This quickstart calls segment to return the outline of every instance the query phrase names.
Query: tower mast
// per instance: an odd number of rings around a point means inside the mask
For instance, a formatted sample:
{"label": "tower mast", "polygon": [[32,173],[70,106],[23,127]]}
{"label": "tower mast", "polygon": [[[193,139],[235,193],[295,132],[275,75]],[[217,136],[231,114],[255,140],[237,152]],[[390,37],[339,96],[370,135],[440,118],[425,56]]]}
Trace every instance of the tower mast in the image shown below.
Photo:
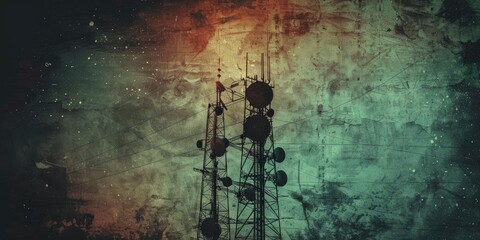
{"label": "tower mast", "polygon": [[[230,143],[225,137],[225,133],[224,110],[226,107],[220,96],[226,89],[220,81],[216,81],[216,101],[212,104],[208,104],[208,108],[205,140],[197,140],[197,147],[204,151],[203,169],[194,169],[202,174],[200,205],[198,224],[197,239],[230,239],[230,227],[228,189],[232,184],[232,180],[227,175],[227,158],[226,149]],[[218,80],[220,80],[220,76],[221,69],[218,67]]]}
{"label": "tower mast", "polygon": [[246,59],[246,76],[242,79],[245,87],[243,133],[241,137],[242,141],[242,147],[240,171],[240,175],[238,185],[237,197],[238,201],[237,208],[235,235],[235,239],[281,239],[280,212],[278,202],[278,193],[277,188],[285,185],[287,181],[287,176],[284,171],[276,171],[276,163],[282,162],[285,158],[285,153],[283,149],[274,147],[274,139],[272,129],[272,118],[275,112],[271,107],[271,103],[273,99],[273,87],[271,83],[270,74],[269,58],[267,56],[267,72],[265,75],[265,67],[264,54],[262,54],[261,63],[261,79],[256,74],[252,77],[248,76],[248,53]]}

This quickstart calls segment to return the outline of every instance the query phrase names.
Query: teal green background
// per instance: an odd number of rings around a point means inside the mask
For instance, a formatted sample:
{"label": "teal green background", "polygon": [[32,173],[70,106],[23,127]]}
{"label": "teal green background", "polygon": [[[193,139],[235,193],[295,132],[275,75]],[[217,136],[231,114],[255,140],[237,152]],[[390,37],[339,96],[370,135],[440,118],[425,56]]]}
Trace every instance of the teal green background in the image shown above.
{"label": "teal green background", "polygon": [[[187,239],[196,236],[201,176],[192,169],[201,167],[203,156],[194,143],[204,137],[207,104],[213,101],[217,69],[221,67],[221,81],[227,86],[245,76],[245,55],[249,52],[249,75],[259,74],[260,53],[269,53],[274,86],[273,117],[275,145],[283,147],[287,155],[285,162],[276,167],[289,174],[288,185],[279,189],[282,231],[284,239],[479,239],[480,166],[479,119],[480,4],[476,1],[409,1],[403,0],[349,1],[112,1],[97,3],[93,1],[65,3],[50,1],[25,6],[12,2],[2,3],[6,37],[1,126],[2,184],[6,239]],[[243,105],[238,103],[226,111],[226,136],[232,138],[242,133]],[[236,149],[228,149],[229,175],[238,179],[240,154]],[[49,173],[53,169],[65,169],[65,175]],[[236,200],[232,193],[230,210],[234,213]],[[94,216],[90,223],[84,216]]]}

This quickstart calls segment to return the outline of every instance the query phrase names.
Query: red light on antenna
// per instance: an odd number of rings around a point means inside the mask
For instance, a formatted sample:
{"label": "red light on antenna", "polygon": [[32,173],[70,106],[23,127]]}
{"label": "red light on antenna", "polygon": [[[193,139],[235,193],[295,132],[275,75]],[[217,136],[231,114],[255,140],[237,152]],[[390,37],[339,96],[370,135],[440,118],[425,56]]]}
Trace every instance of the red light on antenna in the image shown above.
{"label": "red light on antenna", "polygon": [[216,81],[216,87],[218,91],[222,92],[226,90],[225,86],[220,82],[218,81]]}

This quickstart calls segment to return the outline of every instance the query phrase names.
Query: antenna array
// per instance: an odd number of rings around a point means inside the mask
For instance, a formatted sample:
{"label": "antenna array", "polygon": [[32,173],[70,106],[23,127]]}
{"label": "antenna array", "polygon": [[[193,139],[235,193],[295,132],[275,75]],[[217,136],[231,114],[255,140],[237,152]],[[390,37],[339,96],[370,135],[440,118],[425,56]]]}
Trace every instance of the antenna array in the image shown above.
{"label": "antenna array", "polygon": [[[202,183],[199,220],[197,236],[198,239],[230,239],[230,225],[228,191],[234,192],[238,200],[235,222],[235,239],[281,239],[280,213],[278,201],[278,187],[284,186],[287,182],[287,174],[281,170],[277,171],[276,164],[285,161],[285,151],[280,147],[275,148],[272,127],[272,121],[275,111],[270,107],[273,99],[273,88],[270,77],[270,60],[267,56],[266,72],[263,52],[261,58],[261,77],[248,75],[248,53],[246,57],[246,77],[241,79],[245,89],[245,95],[232,90],[240,84],[234,83],[227,89],[217,80],[216,85],[216,104],[210,104],[207,119],[205,147],[202,140],[197,141],[197,146],[204,151],[203,169],[196,169],[202,173]],[[237,138],[241,140],[240,144],[230,143],[225,136],[224,112],[227,108],[220,95],[225,91],[230,92],[228,104],[243,100],[244,108],[243,133]],[[233,182],[231,178],[227,176],[227,166],[226,149],[230,144],[241,151],[239,182]],[[235,191],[227,189],[234,184]],[[221,76],[219,67],[218,79]]]}

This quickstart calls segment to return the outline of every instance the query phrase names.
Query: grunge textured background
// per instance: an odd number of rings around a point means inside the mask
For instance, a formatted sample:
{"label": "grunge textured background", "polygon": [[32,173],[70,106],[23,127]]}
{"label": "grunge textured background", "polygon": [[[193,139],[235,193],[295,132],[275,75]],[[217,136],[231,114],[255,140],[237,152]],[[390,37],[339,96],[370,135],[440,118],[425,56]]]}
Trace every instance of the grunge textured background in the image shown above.
{"label": "grunge textured background", "polygon": [[[2,73],[0,93],[1,123],[0,127],[2,231],[3,239],[190,239],[196,236],[201,175],[192,170],[201,167],[203,156],[194,143],[204,136],[207,104],[212,101],[218,66],[222,69],[222,82],[227,86],[245,75],[245,54],[249,53],[251,74],[259,69],[260,52],[268,53],[271,58],[274,87],[274,133],[277,145],[286,149],[287,159],[280,166],[289,176],[289,184],[279,189],[283,237],[290,239],[480,239],[480,138],[480,2],[472,0],[354,0],[350,1],[318,0],[208,0],[159,1],[149,0],[73,0],[69,1],[49,0],[45,1],[2,1]],[[240,135],[243,116],[242,106],[235,106],[226,111],[227,137]],[[229,149],[230,177],[238,178],[239,152]],[[231,196],[231,211],[235,210],[235,198]]]}

